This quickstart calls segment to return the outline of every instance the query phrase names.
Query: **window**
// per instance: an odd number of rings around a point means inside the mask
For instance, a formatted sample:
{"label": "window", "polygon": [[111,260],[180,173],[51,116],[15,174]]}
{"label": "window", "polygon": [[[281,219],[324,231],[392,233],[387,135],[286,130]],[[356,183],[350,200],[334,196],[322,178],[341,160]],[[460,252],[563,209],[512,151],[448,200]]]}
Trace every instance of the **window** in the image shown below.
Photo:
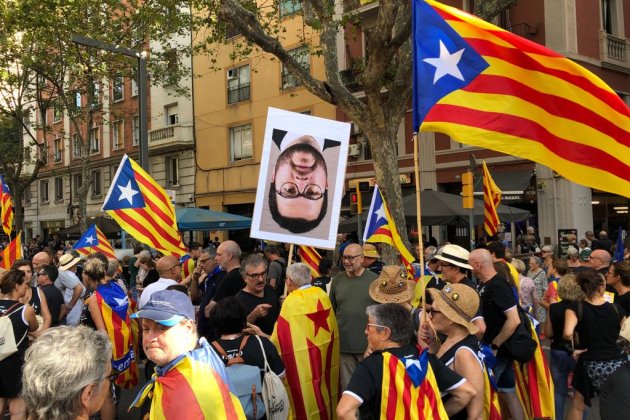
{"label": "window", "polygon": [[247,124],[230,128],[230,160],[233,162],[245,159],[251,159],[253,156],[252,139],[251,124]]}
{"label": "window", "polygon": [[173,104],[165,107],[165,125],[169,126],[170,125],[174,125],[178,124],[178,108],[177,104]]}
{"label": "window", "polygon": [[80,158],[81,156],[81,141],[79,136],[77,132],[72,135],[73,140],[72,145],[72,150],[73,158]]}
{"label": "window", "polygon": [[73,197],[78,198],[79,196],[79,189],[81,188],[82,182],[82,174],[74,174],[73,177],[73,189],[72,194],[73,192]]}
{"label": "window", "polygon": [[55,198],[55,202],[58,202],[63,201],[63,178],[61,177],[56,177],[55,180],[54,190]]}
{"label": "window", "polygon": [[31,159],[31,147],[24,147],[23,152],[23,157],[26,162],[29,162]]}
{"label": "window", "polygon": [[124,80],[122,76],[116,76],[113,81],[112,90],[113,101],[116,102],[122,101],[124,98]]}
{"label": "window", "polygon": [[297,0],[279,0],[279,13],[281,18],[290,15],[294,14],[302,10],[302,6],[301,1]]}
{"label": "window", "polygon": [[[289,51],[288,52],[307,72],[310,70],[310,66],[308,49],[306,46],[302,46]],[[283,65],[282,67],[282,89],[288,89],[298,86],[302,83],[289,72]]]}
{"label": "window", "polygon": [[54,162],[57,163],[62,162],[63,143],[63,139],[59,137],[58,137],[54,139],[54,151],[53,149],[54,157]]}
{"label": "window", "polygon": [[49,185],[48,180],[44,180],[40,181],[40,202],[43,203],[48,203],[49,201]]}
{"label": "window", "polygon": [[63,118],[63,109],[61,105],[58,101],[55,101],[55,103],[53,106],[53,122],[56,123],[61,122]]}
{"label": "window", "polygon": [[79,109],[81,108],[82,104],[82,98],[81,93],[77,91],[76,93],[75,91],[75,107]]}
{"label": "window", "polygon": [[102,192],[101,185],[101,171],[99,170],[91,171],[92,197],[97,197],[101,196]]}
{"label": "window", "polygon": [[130,78],[131,82],[131,96],[133,97],[137,96],[139,92],[138,81],[138,73],[136,69],[134,69]]}
{"label": "window", "polygon": [[113,150],[124,148],[124,120],[118,120],[113,122],[112,126],[113,146]]}
{"label": "window", "polygon": [[99,153],[100,151],[100,132],[99,127],[94,127],[90,129],[90,153]]}
{"label": "window", "polygon": [[167,185],[170,187],[179,186],[179,159],[176,157],[166,157],[166,169]]}
{"label": "window", "polygon": [[24,203],[25,205],[29,205],[32,201],[31,188],[29,184],[23,191],[23,197]]}
{"label": "window", "polygon": [[90,88],[89,94],[90,100],[90,104],[91,108],[96,108],[100,106],[100,86],[99,84],[95,82]]}
{"label": "window", "polygon": [[250,99],[250,69],[248,64],[237,68],[231,69],[227,71],[227,90],[228,104]]}
{"label": "window", "polygon": [[132,145],[136,146],[137,145],[139,144],[140,138],[139,117],[138,115],[134,115],[132,119],[132,130],[133,134],[132,141]]}

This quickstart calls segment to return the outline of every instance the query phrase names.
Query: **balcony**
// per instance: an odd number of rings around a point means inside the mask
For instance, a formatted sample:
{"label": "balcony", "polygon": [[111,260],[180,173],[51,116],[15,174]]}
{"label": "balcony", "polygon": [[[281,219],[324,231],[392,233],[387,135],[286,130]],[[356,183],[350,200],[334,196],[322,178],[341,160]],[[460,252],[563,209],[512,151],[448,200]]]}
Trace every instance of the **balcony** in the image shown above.
{"label": "balcony", "polygon": [[629,47],[630,44],[628,40],[624,38],[619,38],[607,33],[603,29],[600,33],[600,58],[602,62],[602,66],[614,68],[628,73],[630,72]]}
{"label": "balcony", "polygon": [[185,149],[193,147],[193,129],[192,125],[186,125],[176,124],[149,131],[149,150],[171,149],[173,150],[180,149]]}

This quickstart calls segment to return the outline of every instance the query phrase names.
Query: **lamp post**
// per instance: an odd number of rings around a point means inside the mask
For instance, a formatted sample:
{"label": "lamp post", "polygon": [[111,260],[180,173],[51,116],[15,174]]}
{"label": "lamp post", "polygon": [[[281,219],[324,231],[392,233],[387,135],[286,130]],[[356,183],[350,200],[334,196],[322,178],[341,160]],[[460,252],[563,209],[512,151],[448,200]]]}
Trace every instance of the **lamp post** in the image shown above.
{"label": "lamp post", "polygon": [[147,89],[146,85],[147,79],[147,65],[146,52],[134,50],[114,45],[98,40],[75,34],[70,38],[74,43],[107,51],[138,59],[138,79],[139,127],[140,166],[147,171],[149,170],[148,147],[147,112]]}

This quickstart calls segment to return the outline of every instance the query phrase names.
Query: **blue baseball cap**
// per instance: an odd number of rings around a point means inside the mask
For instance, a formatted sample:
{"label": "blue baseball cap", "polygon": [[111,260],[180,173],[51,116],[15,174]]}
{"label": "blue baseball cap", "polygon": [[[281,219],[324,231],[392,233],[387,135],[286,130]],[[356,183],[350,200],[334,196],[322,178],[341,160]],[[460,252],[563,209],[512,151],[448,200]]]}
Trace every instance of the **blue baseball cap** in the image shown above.
{"label": "blue baseball cap", "polygon": [[189,296],[177,290],[164,290],[155,292],[151,295],[150,299],[139,312],[132,314],[131,318],[141,318],[150,319],[162,325],[171,327],[179,323],[184,319],[195,320],[195,311]]}

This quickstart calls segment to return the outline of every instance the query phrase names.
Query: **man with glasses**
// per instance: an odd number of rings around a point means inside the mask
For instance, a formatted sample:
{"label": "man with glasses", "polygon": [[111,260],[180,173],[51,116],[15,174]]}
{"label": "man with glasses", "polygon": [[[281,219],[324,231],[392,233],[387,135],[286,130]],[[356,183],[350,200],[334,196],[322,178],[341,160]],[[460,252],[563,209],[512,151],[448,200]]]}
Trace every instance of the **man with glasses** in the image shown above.
{"label": "man with glasses", "polygon": [[156,266],[160,278],[155,282],[146,287],[140,297],[138,303],[138,308],[141,309],[145,306],[151,297],[152,294],[158,291],[164,290],[169,286],[178,284],[178,281],[181,277],[181,265],[178,258],[174,256],[164,256],[157,261]]}
{"label": "man with glasses", "polygon": [[54,283],[58,276],[58,269],[54,265],[51,264],[42,266],[37,272],[37,282],[40,288],[46,297],[46,299],[51,316],[51,327],[59,326],[60,316],[63,309],[65,314],[65,304],[63,295],[60,290],[55,287]]}
{"label": "man with glasses", "polygon": [[[596,270],[606,278],[612,258],[609,252],[603,249],[595,249],[591,252],[589,261],[586,264],[586,266]],[[607,298],[613,301],[618,297],[618,293],[613,286],[607,285],[606,288],[606,294]]]}
{"label": "man with glasses", "polygon": [[343,252],[342,260],[345,271],[339,274],[332,280],[330,292],[331,305],[336,314],[340,335],[340,373],[342,389],[345,389],[357,364],[363,359],[363,355],[367,348],[367,339],[363,333],[364,327],[367,321],[366,308],[376,303],[369,295],[369,285],[379,276],[362,266],[363,260],[363,251],[360,245],[354,243],[347,245]]}
{"label": "man with glasses", "polygon": [[273,331],[275,323],[278,317],[280,305],[279,298],[275,290],[270,286],[266,284],[267,262],[265,258],[259,254],[252,254],[245,259],[241,267],[241,273],[245,281],[245,287],[235,295],[236,299],[242,302],[248,314],[247,322],[256,325],[267,335],[271,335]]}
{"label": "man with glasses", "polygon": [[190,277],[190,287],[189,291],[193,304],[199,304],[205,300],[207,304],[213,296],[216,289],[218,273],[223,272],[216,261],[216,247],[210,246],[203,250],[197,260],[196,266]]}

